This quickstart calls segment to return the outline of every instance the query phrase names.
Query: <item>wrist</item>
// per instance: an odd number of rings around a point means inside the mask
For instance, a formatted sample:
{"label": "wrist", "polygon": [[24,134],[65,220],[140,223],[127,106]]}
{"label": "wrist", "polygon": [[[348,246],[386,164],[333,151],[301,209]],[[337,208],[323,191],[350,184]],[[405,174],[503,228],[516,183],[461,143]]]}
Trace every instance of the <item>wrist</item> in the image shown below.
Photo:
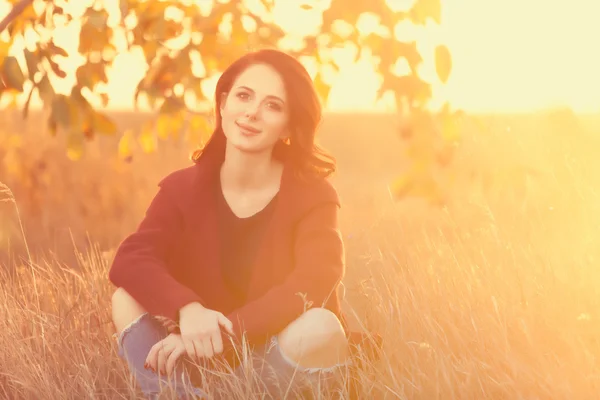
{"label": "wrist", "polygon": [[190,312],[191,311],[195,311],[202,310],[205,308],[200,303],[196,302],[192,302],[185,305],[179,309],[179,321],[186,314]]}

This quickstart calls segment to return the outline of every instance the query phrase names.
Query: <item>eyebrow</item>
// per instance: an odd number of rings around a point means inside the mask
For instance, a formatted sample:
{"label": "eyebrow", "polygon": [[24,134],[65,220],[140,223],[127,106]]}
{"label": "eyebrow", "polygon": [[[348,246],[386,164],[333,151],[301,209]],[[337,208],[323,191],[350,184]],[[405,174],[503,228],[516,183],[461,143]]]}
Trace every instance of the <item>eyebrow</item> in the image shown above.
{"label": "eyebrow", "polygon": [[[284,100],[277,96],[272,95],[268,95],[267,98],[275,99],[280,101],[281,102],[285,104],[285,102]],[[239,86],[238,89],[244,89],[253,93],[255,93],[255,91],[250,88],[246,86]]]}

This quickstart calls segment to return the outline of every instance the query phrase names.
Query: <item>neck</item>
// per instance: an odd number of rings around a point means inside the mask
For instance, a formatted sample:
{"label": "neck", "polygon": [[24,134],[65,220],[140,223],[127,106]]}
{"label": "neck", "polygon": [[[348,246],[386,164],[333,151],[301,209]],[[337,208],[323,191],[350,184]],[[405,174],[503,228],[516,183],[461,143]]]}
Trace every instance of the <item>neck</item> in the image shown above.
{"label": "neck", "polygon": [[220,170],[222,186],[232,187],[242,190],[261,188],[268,184],[273,176],[277,169],[276,164],[270,152],[260,153],[246,153],[231,147],[227,147],[225,153],[225,158]]}

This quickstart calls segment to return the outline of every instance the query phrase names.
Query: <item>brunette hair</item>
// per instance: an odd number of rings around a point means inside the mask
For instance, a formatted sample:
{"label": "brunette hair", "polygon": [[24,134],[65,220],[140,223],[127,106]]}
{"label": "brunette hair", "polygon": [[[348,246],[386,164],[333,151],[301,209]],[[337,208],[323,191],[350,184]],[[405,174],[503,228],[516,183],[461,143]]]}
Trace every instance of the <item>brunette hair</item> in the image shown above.
{"label": "brunette hair", "polygon": [[229,92],[237,76],[250,66],[257,64],[266,64],[274,68],[282,77],[288,97],[290,114],[289,125],[290,137],[286,140],[277,142],[273,151],[273,156],[290,165],[296,174],[302,177],[326,177],[336,171],[336,159],[315,143],[315,136],[322,117],[322,107],[313,82],[308,72],[300,62],[287,53],[273,49],[264,49],[248,53],[233,62],[223,73],[217,83],[215,93],[215,128],[210,138],[204,147],[195,151],[192,156],[192,160],[197,163],[205,156],[211,155],[218,156],[224,155],[226,140],[222,127],[220,112],[223,94]]}

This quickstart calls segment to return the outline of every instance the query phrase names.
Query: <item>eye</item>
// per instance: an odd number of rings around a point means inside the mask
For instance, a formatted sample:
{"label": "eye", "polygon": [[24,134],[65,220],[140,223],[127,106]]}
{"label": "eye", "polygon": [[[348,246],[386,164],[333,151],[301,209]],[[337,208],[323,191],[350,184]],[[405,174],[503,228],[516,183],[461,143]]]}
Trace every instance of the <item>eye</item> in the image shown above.
{"label": "eye", "polygon": [[249,98],[249,94],[245,92],[238,92],[236,95],[236,97],[240,98],[241,100],[245,100]]}
{"label": "eye", "polygon": [[279,103],[275,102],[271,102],[267,103],[267,106],[272,109],[276,111],[280,111],[282,110],[282,106]]}

